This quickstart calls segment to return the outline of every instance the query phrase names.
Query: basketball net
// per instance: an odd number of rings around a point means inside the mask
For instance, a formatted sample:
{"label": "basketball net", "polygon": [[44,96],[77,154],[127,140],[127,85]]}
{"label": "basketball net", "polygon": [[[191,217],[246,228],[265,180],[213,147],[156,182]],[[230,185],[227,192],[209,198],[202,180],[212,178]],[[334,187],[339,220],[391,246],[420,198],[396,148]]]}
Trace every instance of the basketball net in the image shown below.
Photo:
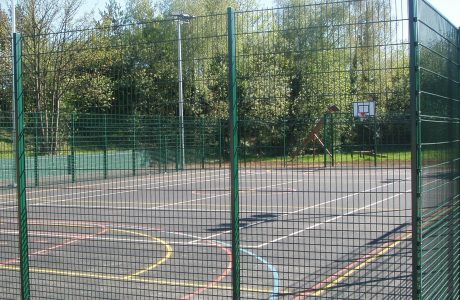
{"label": "basketball net", "polygon": [[365,119],[367,117],[367,113],[365,112],[361,112],[360,111],[359,116],[361,119]]}

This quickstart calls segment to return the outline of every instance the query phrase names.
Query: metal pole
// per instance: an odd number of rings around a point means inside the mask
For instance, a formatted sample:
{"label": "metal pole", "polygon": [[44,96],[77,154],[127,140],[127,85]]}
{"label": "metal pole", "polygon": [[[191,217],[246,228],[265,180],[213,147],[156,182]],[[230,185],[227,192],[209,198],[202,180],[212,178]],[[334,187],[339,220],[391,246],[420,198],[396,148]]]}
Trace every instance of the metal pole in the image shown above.
{"label": "metal pole", "polygon": [[324,126],[323,129],[323,146],[324,150],[323,152],[324,168],[328,167],[327,166],[327,129],[327,112],[323,117],[323,122]]}
{"label": "metal pole", "polygon": [[39,176],[38,163],[39,143],[39,132],[38,128],[39,124],[39,117],[38,112],[35,112],[34,115],[35,138],[34,157],[34,171],[35,187],[38,187],[39,185]]}
{"label": "metal pole", "polygon": [[409,0],[409,25],[410,47],[410,85],[411,107],[411,169],[412,230],[412,299],[417,300],[422,299],[422,243],[422,232],[421,228],[422,222],[422,215],[421,211],[422,205],[422,178],[421,141],[420,93],[419,44],[418,21],[418,1],[413,0]]}
{"label": "metal pole", "polygon": [[178,18],[177,22],[178,40],[178,66],[179,88],[179,123],[180,133],[179,131],[180,139],[180,156],[181,168],[183,171],[185,164],[185,157],[184,134],[184,113],[183,84],[183,80],[182,59],[182,55],[181,26],[182,20]]}
{"label": "metal pole", "polygon": [[201,153],[201,168],[204,169],[205,161],[205,142],[204,123],[204,118],[202,118],[201,121],[201,142],[202,146]]}
{"label": "metal pole", "polygon": [[376,114],[373,118],[374,122],[374,167],[377,167],[377,142],[378,142],[377,138],[378,130],[377,116]]}
{"label": "metal pole", "polygon": [[107,133],[108,135],[107,128],[107,114],[104,114],[104,143],[103,162],[103,173],[104,179],[107,179],[108,175],[108,138]]}
{"label": "metal pole", "polygon": [[134,114],[133,119],[133,129],[132,127],[133,132],[133,136],[132,161],[132,175],[135,176],[136,174],[136,141],[137,143],[136,136],[136,117]]}
{"label": "metal pole", "polygon": [[222,121],[223,120],[219,119],[219,168],[223,167],[222,166]]}
{"label": "metal pole", "polygon": [[237,93],[236,46],[236,37],[235,12],[233,8],[228,8],[227,12],[228,16],[228,80],[229,92],[228,96],[229,100],[229,115],[230,159],[231,185],[231,206],[232,240],[232,299],[236,300],[240,300],[240,234],[239,230],[240,224],[239,215],[240,211],[239,206],[239,185],[238,162],[238,148],[239,144],[238,129]]}
{"label": "metal pole", "polygon": [[334,114],[332,113],[331,112],[329,116],[330,120],[330,143],[331,151],[330,149],[332,164],[333,168],[335,165],[335,154],[334,141],[335,137],[334,132],[335,128],[334,119]]}
{"label": "metal pole", "polygon": [[76,179],[76,173],[75,175],[76,169],[75,171],[76,167],[75,146],[75,121],[76,117],[75,113],[72,113],[71,120],[71,127],[72,125],[71,132],[71,151],[69,163],[72,183],[75,183]]}
{"label": "metal pole", "polygon": [[286,120],[283,119],[282,123],[283,141],[283,163],[284,167],[287,167],[287,159],[286,142],[286,128],[287,124]]}
{"label": "metal pole", "polygon": [[[16,142],[17,144],[16,137],[16,124],[15,120],[16,112],[16,91],[15,89],[16,71],[14,67],[16,61],[12,61],[12,66],[13,64],[12,71],[13,82],[12,101],[12,144],[13,142],[12,152],[13,156],[12,157],[15,162],[16,159]],[[11,49],[12,53],[12,59],[14,60],[16,58],[15,53],[14,36],[16,32],[16,15],[15,10],[16,4],[16,0],[12,0],[11,15],[12,13],[12,36],[11,34],[12,41],[12,45]],[[16,179],[14,175],[12,181],[12,186],[15,187],[16,185]],[[13,174],[17,173],[16,172],[16,164],[13,163]]]}
{"label": "metal pole", "polygon": [[26,168],[25,153],[24,128],[24,108],[22,68],[22,39],[20,34],[14,33],[12,38],[14,53],[14,65],[15,73],[14,84],[16,107],[14,122],[16,123],[17,132],[15,138],[17,142],[15,145],[16,177],[17,188],[16,186],[18,206],[18,228],[19,236],[18,240],[19,244],[19,264],[21,288],[21,299],[26,300],[30,299],[29,270],[28,245],[27,205],[26,190]]}

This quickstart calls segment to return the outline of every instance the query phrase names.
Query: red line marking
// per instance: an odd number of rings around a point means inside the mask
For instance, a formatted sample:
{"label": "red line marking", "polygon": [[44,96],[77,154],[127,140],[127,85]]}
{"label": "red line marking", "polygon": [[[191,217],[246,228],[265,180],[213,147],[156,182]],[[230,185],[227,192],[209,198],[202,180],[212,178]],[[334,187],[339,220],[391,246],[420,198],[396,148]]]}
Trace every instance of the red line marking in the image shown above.
{"label": "red line marking", "polygon": [[232,259],[232,254],[230,249],[229,248],[219,244],[218,243],[208,242],[210,244],[219,248],[224,251],[229,259],[229,262],[225,270],[211,281],[208,282],[206,286],[197,289],[190,293],[179,298],[181,300],[186,300],[191,299],[196,296],[213,287],[223,280],[226,277],[231,273]]}
{"label": "red line marking", "polygon": [[[35,251],[29,254],[29,256],[45,255],[52,251],[78,242],[83,240],[92,238],[96,236],[101,235],[109,231],[109,227],[101,227],[101,230],[93,234],[89,235],[83,235],[80,237],[70,239],[62,243],[43,249]],[[19,262],[19,258],[13,258],[0,263],[0,267],[8,265]]]}
{"label": "red line marking", "polygon": [[[394,239],[374,249],[365,255],[357,259],[348,265],[322,281],[311,287],[303,291],[292,300],[298,300],[303,299],[308,296],[310,296],[317,292],[322,290],[328,285],[348,272],[354,269],[361,264],[365,262],[369,259],[375,257],[379,253],[393,244],[397,241],[408,239],[407,234],[410,234],[410,230],[409,230],[402,234],[401,234]],[[407,236],[404,238],[402,237]]]}

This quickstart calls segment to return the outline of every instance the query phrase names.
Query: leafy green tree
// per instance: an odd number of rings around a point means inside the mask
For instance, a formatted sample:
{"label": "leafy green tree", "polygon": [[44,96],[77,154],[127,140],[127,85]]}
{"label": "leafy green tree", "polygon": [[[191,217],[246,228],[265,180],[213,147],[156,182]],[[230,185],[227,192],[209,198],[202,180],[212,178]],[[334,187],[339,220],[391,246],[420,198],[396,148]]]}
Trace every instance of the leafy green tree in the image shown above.
{"label": "leafy green tree", "polygon": [[74,78],[71,84],[71,88],[68,93],[65,94],[64,103],[66,111],[77,111],[80,113],[105,113],[109,112],[113,101],[113,83],[111,79],[103,75],[86,73]]}
{"label": "leafy green tree", "polygon": [[40,126],[43,143],[50,152],[54,152],[59,148],[60,117],[62,101],[71,81],[68,74],[75,66],[80,49],[75,48],[80,44],[75,41],[76,32],[72,31],[82,25],[76,19],[77,12],[81,4],[81,0],[70,0],[63,3],[56,0],[21,0],[18,7],[18,29],[24,34],[24,74],[25,102],[27,111],[41,112]]}
{"label": "leafy green tree", "polygon": [[12,76],[11,43],[11,29],[9,25],[8,14],[0,8],[0,112],[7,111],[11,111],[12,95]]}

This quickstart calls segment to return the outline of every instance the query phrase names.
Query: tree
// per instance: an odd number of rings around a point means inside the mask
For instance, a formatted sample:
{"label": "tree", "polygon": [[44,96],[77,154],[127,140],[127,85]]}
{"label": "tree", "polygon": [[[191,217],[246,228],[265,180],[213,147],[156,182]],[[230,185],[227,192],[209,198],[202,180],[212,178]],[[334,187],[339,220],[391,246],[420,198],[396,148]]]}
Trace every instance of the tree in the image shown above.
{"label": "tree", "polygon": [[0,8],[0,112],[5,111],[11,111],[12,95],[12,75],[11,42],[11,29],[9,25],[8,14]]}
{"label": "tree", "polygon": [[224,0],[220,1],[210,0],[163,0],[160,3],[160,9],[163,15],[167,16],[174,12],[184,12],[191,15],[200,16],[219,14],[223,14],[226,13],[228,7],[232,7],[238,10],[248,10],[255,9],[259,6],[256,0]]}
{"label": "tree", "polygon": [[19,3],[18,16],[18,27],[25,37],[24,42],[24,72],[25,102],[27,110],[42,113],[40,123],[43,143],[50,152],[56,152],[58,147],[59,124],[62,101],[65,93],[71,81],[68,73],[75,67],[79,51],[76,47],[81,45],[75,42],[75,36],[78,32],[70,30],[78,28],[82,24],[76,21],[76,16],[82,0],[67,0],[63,2],[56,0],[24,0]]}

